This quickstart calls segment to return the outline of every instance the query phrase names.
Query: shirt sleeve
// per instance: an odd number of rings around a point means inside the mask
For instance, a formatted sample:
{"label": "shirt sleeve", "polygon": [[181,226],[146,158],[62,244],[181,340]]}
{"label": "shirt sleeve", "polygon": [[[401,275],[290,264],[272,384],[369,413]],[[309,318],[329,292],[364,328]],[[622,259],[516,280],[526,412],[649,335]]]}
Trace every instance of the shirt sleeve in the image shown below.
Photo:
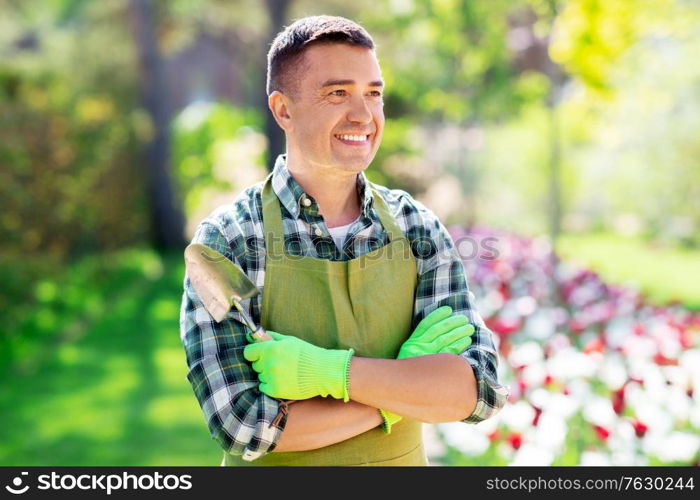
{"label": "shirt sleeve", "polygon": [[[207,311],[191,285],[189,277],[185,274],[183,295],[180,314],[180,333],[189,369],[187,376],[204,415],[212,438],[228,453],[242,456],[243,460],[251,461],[274,449],[286,424],[286,414],[275,427],[270,425],[278,413],[278,401],[259,391],[257,375],[242,354],[247,343],[245,326],[240,315],[234,308],[220,323],[216,323]],[[198,228],[192,242],[203,244],[218,251],[238,265],[226,240],[215,224],[203,221]],[[250,310],[250,298],[241,304]]]}
{"label": "shirt sleeve", "polygon": [[509,395],[509,388],[500,384],[497,373],[499,358],[494,343],[493,334],[487,327],[474,305],[475,298],[468,286],[461,258],[448,231],[440,221],[426,209],[428,220],[427,235],[420,243],[423,248],[416,249],[425,253],[424,267],[418,279],[414,323],[414,327],[426,316],[439,307],[446,305],[452,307],[454,313],[465,314],[475,329],[470,346],[460,356],[472,366],[477,385],[477,403],[473,413],[461,421],[468,423],[477,423],[496,415],[505,404]]}

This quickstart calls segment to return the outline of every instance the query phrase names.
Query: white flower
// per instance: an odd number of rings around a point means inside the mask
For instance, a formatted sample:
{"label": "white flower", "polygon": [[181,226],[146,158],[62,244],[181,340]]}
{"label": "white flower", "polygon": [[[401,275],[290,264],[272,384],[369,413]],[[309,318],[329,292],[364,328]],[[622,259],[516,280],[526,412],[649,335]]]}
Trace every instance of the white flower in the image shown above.
{"label": "white flower", "polygon": [[423,426],[423,438],[426,454],[429,460],[434,461],[446,453],[446,448],[439,436],[436,426],[427,424]]}
{"label": "white flower", "polygon": [[520,400],[513,404],[507,405],[500,411],[501,420],[508,428],[522,432],[532,427],[532,423],[536,412],[528,402]]}
{"label": "white flower", "polygon": [[690,408],[688,419],[691,425],[700,431],[700,400],[697,400],[694,405]]}
{"label": "white flower", "polygon": [[685,422],[689,417],[691,405],[691,400],[687,395],[685,391],[676,387],[670,387],[667,391],[667,403],[666,410],[675,418],[676,422]]}
{"label": "white flower", "polygon": [[659,438],[652,441],[648,452],[655,455],[661,460],[665,462],[673,462],[677,461],[684,462],[690,462],[694,458],[700,447],[700,436],[686,432],[674,431],[665,436]]}
{"label": "white flower", "polygon": [[480,431],[470,424],[460,423],[451,423],[447,424],[438,424],[438,429],[442,434],[447,444],[455,448],[466,455],[482,455],[488,448],[490,443],[487,437]]}
{"label": "white flower", "polygon": [[[647,389],[641,387],[637,384],[628,384],[625,395],[627,403],[639,420],[649,427],[649,432],[664,434],[671,430],[673,426],[673,420],[665,406],[665,400],[653,397]],[[665,396],[666,391],[662,392]]]}
{"label": "white flower", "polygon": [[589,399],[583,406],[583,415],[586,420],[592,423],[609,429],[612,428],[617,420],[617,416],[612,406],[610,399],[605,398],[595,395],[591,395]]}
{"label": "white flower", "polygon": [[[542,387],[535,387],[530,393],[529,398],[533,405],[539,408],[545,408],[547,405],[553,393]],[[488,419],[487,421],[492,419]]]}
{"label": "white flower", "polygon": [[592,376],[596,370],[596,362],[592,357],[572,348],[568,348],[557,352],[547,361],[548,371],[555,379],[569,380],[579,378],[587,378]]}
{"label": "white flower", "polygon": [[590,385],[588,381],[581,379],[573,379],[567,386],[568,389],[571,396],[579,401],[585,401],[591,393]]}
{"label": "white flower", "polygon": [[531,341],[527,341],[517,346],[514,346],[509,354],[508,359],[510,365],[516,367],[523,365],[528,365],[539,362],[543,359],[543,354],[541,346],[537,342]]}
{"label": "white flower", "polygon": [[540,446],[555,453],[561,451],[567,432],[567,425],[563,416],[553,412],[543,412],[540,417],[534,441]]}
{"label": "white flower", "polygon": [[516,309],[521,316],[527,316],[531,314],[536,310],[537,306],[537,301],[532,297],[527,295],[521,297],[517,299],[515,305]]}
{"label": "white flower", "polygon": [[522,372],[522,377],[526,384],[530,387],[538,387],[542,386],[546,377],[547,373],[544,363],[539,362],[528,365]]}
{"label": "white flower", "polygon": [[613,348],[619,348],[623,346],[632,332],[633,322],[628,318],[612,318],[607,324],[605,332],[607,344]]}
{"label": "white flower", "polygon": [[700,375],[700,349],[688,349],[683,352],[679,357],[679,365],[690,373]]}
{"label": "white flower", "polygon": [[607,466],[612,465],[608,456],[600,452],[594,451],[585,451],[581,454],[580,465],[583,466]]}
{"label": "white flower", "polygon": [[579,399],[575,397],[565,395],[563,394],[557,393],[552,395],[545,407],[546,411],[559,415],[565,418],[568,418],[576,412],[582,405],[583,398]]}
{"label": "white flower", "polygon": [[550,466],[554,458],[554,454],[549,450],[541,447],[532,443],[528,443],[522,445],[516,452],[512,462],[508,465],[515,466]]}
{"label": "white flower", "polygon": [[617,353],[612,353],[605,356],[599,368],[599,375],[602,381],[612,390],[617,390],[623,386],[627,378],[627,371],[623,359]]}

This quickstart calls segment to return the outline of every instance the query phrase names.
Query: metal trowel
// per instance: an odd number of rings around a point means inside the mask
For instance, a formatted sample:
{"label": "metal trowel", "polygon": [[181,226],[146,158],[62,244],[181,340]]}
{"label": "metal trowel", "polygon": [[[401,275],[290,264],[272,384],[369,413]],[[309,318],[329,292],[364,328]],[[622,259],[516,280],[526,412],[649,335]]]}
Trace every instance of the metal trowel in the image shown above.
{"label": "metal trowel", "polygon": [[240,312],[253,337],[257,341],[271,339],[270,335],[260,326],[255,324],[246,311],[240,304],[241,300],[257,296],[260,292],[240,268],[220,253],[202,244],[194,243],[187,246],[184,253],[187,274],[196,292],[206,309],[217,323],[221,322],[233,305]]}

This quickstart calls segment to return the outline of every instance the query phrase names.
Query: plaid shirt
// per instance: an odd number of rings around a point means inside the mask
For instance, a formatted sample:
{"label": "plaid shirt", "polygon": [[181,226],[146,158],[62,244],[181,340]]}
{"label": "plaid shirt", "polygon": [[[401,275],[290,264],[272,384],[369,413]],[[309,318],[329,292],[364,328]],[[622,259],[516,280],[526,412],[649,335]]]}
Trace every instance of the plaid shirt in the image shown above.
{"label": "plaid shirt", "polygon": [[[181,336],[189,369],[188,378],[206,418],[211,435],[229,453],[253,460],[274,449],[286,424],[286,416],[275,426],[269,426],[278,414],[278,401],[258,391],[257,374],[243,356],[243,349],[247,344],[245,326],[239,313],[233,308],[221,323],[216,323],[207,312],[185,276],[180,319]],[[468,288],[461,259],[447,230],[432,212],[404,191],[376,186],[409,241],[417,263],[418,277],[414,308],[413,328],[428,314],[442,305],[450,305],[455,313],[464,313],[475,327],[472,345],[460,355],[472,366],[477,382],[477,404],[474,412],[463,421],[474,424],[494,415],[505,405],[509,389],[500,385],[497,378],[498,355],[493,342],[493,335],[473,306],[474,297]],[[272,175],[272,186],[281,203],[285,237],[285,249],[288,254],[340,261],[352,259],[388,244],[388,237],[373,207],[372,193],[364,173],[357,175],[357,186],[361,201],[361,217],[351,226],[342,251],[337,248],[327,229],[315,200],[305,193],[286,168],[285,155],[277,159]],[[243,191],[231,204],[220,207],[200,223],[192,240],[217,250],[240,267],[257,287],[263,292],[265,269],[265,249],[263,232],[261,194],[263,181]],[[262,295],[241,302],[256,323],[260,324]]]}

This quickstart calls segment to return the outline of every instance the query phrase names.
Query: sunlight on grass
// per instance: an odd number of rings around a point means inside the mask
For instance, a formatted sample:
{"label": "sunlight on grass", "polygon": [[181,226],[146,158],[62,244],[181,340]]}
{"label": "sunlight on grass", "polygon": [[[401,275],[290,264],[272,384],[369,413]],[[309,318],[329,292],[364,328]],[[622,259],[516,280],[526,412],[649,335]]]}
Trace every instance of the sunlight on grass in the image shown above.
{"label": "sunlight on grass", "polygon": [[175,394],[175,395],[159,397],[150,402],[148,406],[145,410],[145,418],[153,425],[159,427],[168,427],[177,424],[201,421],[203,430],[205,425],[203,416],[195,398],[186,393]]}
{"label": "sunlight on grass", "polygon": [[[90,380],[89,384],[74,385],[62,387],[63,391],[48,397],[35,400],[34,406],[40,405],[51,410],[37,413],[38,417],[35,424],[40,435],[48,440],[72,432],[76,432],[94,439],[115,439],[123,433],[125,416],[127,406],[123,403],[128,400],[129,395],[140,383],[133,360],[123,356],[104,358],[104,374],[100,380]],[[80,366],[75,366],[67,370],[80,371]],[[74,381],[79,382],[79,377],[74,377]]]}
{"label": "sunlight on grass", "polygon": [[186,377],[187,373],[187,367],[184,350],[181,348],[160,348],[154,352],[154,363],[159,374],[161,385],[167,389],[181,389],[183,385],[190,386]]}
{"label": "sunlight on grass", "polygon": [[174,318],[179,318],[179,304],[170,297],[168,298],[163,298],[156,300],[150,305],[149,312],[149,316],[152,320],[163,321],[171,323]]}

